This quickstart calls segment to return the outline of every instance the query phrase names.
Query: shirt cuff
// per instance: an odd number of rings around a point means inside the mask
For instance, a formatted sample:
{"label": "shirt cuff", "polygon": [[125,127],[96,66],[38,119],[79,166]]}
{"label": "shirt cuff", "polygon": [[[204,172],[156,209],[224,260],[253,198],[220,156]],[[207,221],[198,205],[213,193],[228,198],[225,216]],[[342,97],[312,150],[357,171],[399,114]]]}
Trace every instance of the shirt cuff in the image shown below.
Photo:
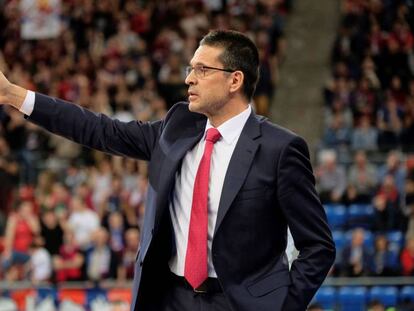
{"label": "shirt cuff", "polygon": [[20,109],[19,110],[23,113],[28,116],[30,116],[33,111],[34,107],[35,99],[35,93],[32,91],[28,90],[26,96],[22,105]]}

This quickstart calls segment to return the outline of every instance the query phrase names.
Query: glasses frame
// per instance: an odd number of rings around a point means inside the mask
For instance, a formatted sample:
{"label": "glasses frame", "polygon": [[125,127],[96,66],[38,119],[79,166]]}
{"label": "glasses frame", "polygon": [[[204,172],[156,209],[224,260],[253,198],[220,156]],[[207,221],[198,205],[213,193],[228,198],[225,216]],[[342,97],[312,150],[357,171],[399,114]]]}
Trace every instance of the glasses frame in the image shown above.
{"label": "glasses frame", "polygon": [[190,65],[185,67],[185,73],[187,78],[193,70],[195,75],[195,76],[199,78],[204,78],[206,75],[207,70],[214,70],[232,73],[238,70],[234,70],[225,68],[220,68],[202,65],[190,66]]}

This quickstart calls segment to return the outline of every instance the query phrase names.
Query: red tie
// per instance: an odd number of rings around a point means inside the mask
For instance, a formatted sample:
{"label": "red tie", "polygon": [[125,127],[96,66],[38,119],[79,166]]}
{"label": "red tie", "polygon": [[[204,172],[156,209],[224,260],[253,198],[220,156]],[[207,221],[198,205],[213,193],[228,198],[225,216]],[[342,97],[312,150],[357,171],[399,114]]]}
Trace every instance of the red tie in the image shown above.
{"label": "red tie", "polygon": [[214,143],[220,139],[221,135],[216,128],[207,129],[204,153],[201,159],[195,179],[193,194],[192,206],[189,232],[184,275],[187,281],[191,284],[194,289],[198,288],[208,276],[207,267],[207,247],[208,225],[208,208],[207,210],[210,169],[210,161]]}

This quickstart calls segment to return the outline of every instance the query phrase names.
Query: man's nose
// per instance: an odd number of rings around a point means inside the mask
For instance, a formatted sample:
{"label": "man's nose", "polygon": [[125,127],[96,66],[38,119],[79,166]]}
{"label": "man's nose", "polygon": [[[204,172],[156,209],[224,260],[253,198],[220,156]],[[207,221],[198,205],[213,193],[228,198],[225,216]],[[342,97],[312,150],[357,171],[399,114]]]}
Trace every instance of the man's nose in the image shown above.
{"label": "man's nose", "polygon": [[185,84],[190,85],[192,85],[196,83],[196,78],[194,72],[194,70],[191,70],[185,79]]}

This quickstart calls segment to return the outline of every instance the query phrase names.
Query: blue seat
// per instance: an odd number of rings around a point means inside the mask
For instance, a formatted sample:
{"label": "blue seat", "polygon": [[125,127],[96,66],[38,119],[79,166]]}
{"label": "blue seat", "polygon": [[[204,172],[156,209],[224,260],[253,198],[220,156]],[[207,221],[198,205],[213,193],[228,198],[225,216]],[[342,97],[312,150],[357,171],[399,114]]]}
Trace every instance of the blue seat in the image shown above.
{"label": "blue seat", "polygon": [[51,287],[42,287],[37,289],[37,300],[38,302],[41,301],[46,298],[51,297],[55,303],[56,306],[58,302],[58,294],[56,289]]}
{"label": "blue seat", "polygon": [[367,298],[367,289],[363,286],[357,286],[353,287],[349,286],[344,287],[340,288],[338,298],[339,303],[341,311],[362,311],[366,310]]}
{"label": "blue seat", "polygon": [[398,291],[397,287],[391,286],[375,286],[370,289],[369,296],[369,300],[371,301],[375,300],[379,301],[385,305],[387,307],[397,306],[398,296]]}
{"label": "blue seat", "polygon": [[86,302],[87,308],[90,308],[93,301],[97,299],[102,298],[105,300],[107,300],[107,291],[101,288],[90,288],[92,289],[88,289],[86,293]]}
{"label": "blue seat", "polygon": [[347,221],[347,216],[346,209],[344,205],[329,204],[325,204],[324,206],[327,216],[328,223],[332,230],[338,229],[342,229],[345,228]]}
{"label": "blue seat", "polygon": [[404,286],[400,291],[400,293],[399,298],[401,302],[410,302],[414,303],[414,286]]}
{"label": "blue seat", "polygon": [[319,304],[324,308],[322,309],[333,309],[336,307],[337,299],[337,293],[335,288],[330,286],[322,286],[317,292],[314,298],[313,302],[315,302]]}
{"label": "blue seat", "polygon": [[346,241],[344,232],[340,230],[336,230],[332,232],[333,239],[336,247],[337,249],[341,249],[346,245],[347,241]]}
{"label": "blue seat", "polygon": [[372,205],[370,204],[353,204],[349,206],[348,211],[348,227],[351,228],[361,227],[367,229],[371,229],[373,225],[373,221],[374,209]]}

